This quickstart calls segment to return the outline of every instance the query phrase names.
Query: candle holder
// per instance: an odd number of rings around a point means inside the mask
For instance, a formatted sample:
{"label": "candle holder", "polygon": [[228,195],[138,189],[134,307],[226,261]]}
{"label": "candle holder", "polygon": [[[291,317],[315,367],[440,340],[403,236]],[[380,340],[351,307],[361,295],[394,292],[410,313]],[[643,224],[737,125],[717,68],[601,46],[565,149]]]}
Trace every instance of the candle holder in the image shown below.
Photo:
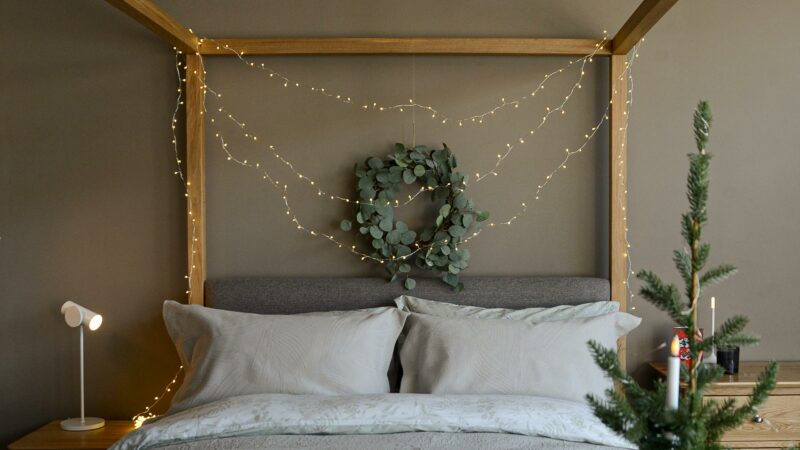
{"label": "candle holder", "polygon": [[724,371],[724,374],[729,375],[737,374],[739,370],[739,355],[740,351],[739,347],[730,347],[728,348],[719,348],[717,352],[717,364],[723,367]]}

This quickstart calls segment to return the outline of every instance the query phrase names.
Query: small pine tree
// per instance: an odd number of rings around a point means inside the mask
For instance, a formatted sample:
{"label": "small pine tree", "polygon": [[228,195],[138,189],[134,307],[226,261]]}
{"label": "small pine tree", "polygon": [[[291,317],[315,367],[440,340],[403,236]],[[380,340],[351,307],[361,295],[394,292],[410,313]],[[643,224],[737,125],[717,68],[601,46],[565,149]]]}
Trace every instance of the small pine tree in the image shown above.
{"label": "small pine tree", "polygon": [[681,364],[681,380],[689,385],[682,391],[678,409],[674,411],[665,409],[666,386],[662,379],[656,382],[653,390],[644,389],[621,367],[614,350],[604,348],[594,341],[589,344],[596,363],[615,383],[618,388],[606,390],[606,399],[588,396],[588,401],[596,416],[612,429],[643,449],[670,449],[701,450],[722,449],[718,442],[725,431],[735,428],[754,415],[758,406],[763,403],[775,385],[778,367],[775,362],[769,363],[759,378],[751,396],[745,404],[737,406],[732,399],[721,402],[703,399],[704,389],[723,374],[719,366],[698,363],[702,353],[712,351],[716,348],[757,344],[758,339],[743,332],[749,319],[740,315],[729,318],[711,337],[697,338],[697,309],[704,289],[727,278],[737,271],[733,265],[725,264],[703,271],[710,252],[710,244],[701,241],[702,228],[707,222],[707,204],[709,188],[709,165],[712,156],[706,150],[711,122],[711,115],[708,102],[700,101],[695,111],[693,123],[697,152],[688,155],[690,166],[687,183],[688,191],[689,211],[682,215],[681,229],[687,248],[675,251],[672,259],[684,283],[686,300],[682,300],[677,286],[666,283],[653,272],[646,270],[639,271],[636,276],[644,283],[639,294],[660,309],[668,313],[677,325],[687,328],[691,358],[688,368]]}

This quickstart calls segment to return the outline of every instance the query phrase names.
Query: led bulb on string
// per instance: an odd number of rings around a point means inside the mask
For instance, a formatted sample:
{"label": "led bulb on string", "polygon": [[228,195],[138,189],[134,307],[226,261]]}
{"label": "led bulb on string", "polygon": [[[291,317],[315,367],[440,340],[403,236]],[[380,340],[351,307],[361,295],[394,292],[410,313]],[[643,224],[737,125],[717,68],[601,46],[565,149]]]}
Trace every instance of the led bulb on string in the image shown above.
{"label": "led bulb on string", "polygon": [[[593,52],[575,60],[570,60],[567,65],[556,70],[546,75],[539,84],[531,93],[509,101],[502,97],[499,105],[483,113],[461,118],[452,118],[431,106],[418,103],[411,97],[407,104],[386,105],[373,101],[370,109],[369,102],[360,103],[362,111],[372,109],[382,112],[407,108],[426,110],[430,113],[432,118],[440,117],[440,124],[457,123],[462,127],[465,120],[479,124],[483,123],[483,118],[494,114],[498,111],[512,106],[518,108],[519,104],[535,96],[536,92],[543,89],[546,82],[555,75],[562,73],[570,66],[579,61],[583,63],[581,67],[581,76],[585,75],[584,68],[586,63],[593,63],[593,58],[596,53],[605,48],[609,38],[607,33],[603,33],[603,38],[595,44],[595,48]],[[279,79],[285,88],[291,84],[300,88],[301,83],[293,81],[284,75],[270,68],[262,63],[258,65],[244,57],[244,51],[238,50],[224,43],[221,47],[217,44],[217,49],[224,49],[232,53],[247,67],[267,72],[269,78]],[[309,85],[310,92],[334,99],[341,103],[351,105],[356,104],[351,97],[340,93],[332,93],[326,92],[325,88],[318,88]]]}

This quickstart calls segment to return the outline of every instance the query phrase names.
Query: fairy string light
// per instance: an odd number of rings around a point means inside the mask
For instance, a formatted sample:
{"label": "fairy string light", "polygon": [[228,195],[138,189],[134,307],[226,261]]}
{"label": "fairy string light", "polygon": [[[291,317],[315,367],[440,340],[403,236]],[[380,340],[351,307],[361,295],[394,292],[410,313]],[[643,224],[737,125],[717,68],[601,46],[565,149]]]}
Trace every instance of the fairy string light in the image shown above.
{"label": "fairy string light", "polygon": [[[558,172],[567,168],[567,164],[571,158],[583,152],[584,149],[594,137],[601,127],[609,118],[610,101],[600,118],[590,132],[584,135],[584,142],[575,150],[565,149],[565,158],[552,170],[546,176],[544,180],[531,195],[534,201],[539,200],[539,196]],[[313,237],[326,239],[334,243],[340,248],[347,248],[345,244],[339,241],[332,235],[308,228],[301,223],[290,207],[288,201],[288,186],[283,184],[283,200],[286,207],[286,215],[290,216],[292,221],[297,228]],[[262,177],[277,188],[281,187],[280,183],[273,179],[260,164],[236,158],[227,148],[227,144],[221,134],[218,132],[214,135],[219,138],[228,161],[232,161],[242,166],[263,170]],[[499,222],[489,222],[488,227],[509,226],[529,209],[528,202],[521,202],[521,208],[507,219]],[[392,260],[373,256],[357,250],[355,246],[350,246],[348,250],[365,260],[370,260],[384,263]],[[631,76],[632,63],[626,63],[626,67],[620,77]],[[478,235],[484,230],[477,230],[464,240],[464,244]],[[423,246],[418,242],[414,244],[419,248]],[[634,54],[638,54],[638,45]]]}
{"label": "fairy string light", "polygon": [[[577,90],[581,89],[587,62],[592,62],[592,53],[582,60],[580,67],[580,75],[562,101],[553,107],[547,106],[546,112],[542,117],[537,126],[527,131],[527,136],[532,136],[547,123],[547,118],[556,113],[566,114],[565,107]],[[297,177],[316,189],[318,196],[349,203],[357,203],[360,201],[338,194],[334,194],[324,189],[320,188],[316,181],[296,169],[295,165],[279,153],[274,145],[270,144],[268,148],[270,152],[292,171]],[[232,113],[228,112],[221,100],[223,94],[207,86],[209,85],[204,81],[203,87],[212,94],[212,98],[220,104],[216,109],[219,113],[224,113],[240,130],[246,138],[250,139],[254,142],[258,142],[258,136],[246,130],[246,123],[236,118]],[[511,154],[514,149],[526,142],[525,137],[519,137],[515,140],[518,144],[507,144],[504,153],[498,153],[493,167],[482,174],[480,172],[476,173],[476,182],[480,182],[490,175],[497,176],[501,165]],[[407,204],[425,190],[421,189],[413,195],[409,195],[409,199],[403,205]],[[598,43],[598,50],[602,48],[604,44]],[[216,121],[216,117],[211,117],[211,123]],[[402,206],[398,200],[394,206]],[[415,113],[415,108],[411,108],[411,113]],[[539,87],[543,88],[544,84],[542,82]]]}
{"label": "fairy string light", "polygon": [[[355,101],[352,96],[335,92],[331,92],[325,88],[318,87],[299,81],[293,80],[263,63],[257,63],[245,57],[244,51],[235,49],[227,44],[216,44],[217,50],[224,49],[235,55],[245,66],[266,72],[268,78],[278,81],[286,88],[305,88],[316,94],[335,100],[342,104],[353,105],[360,105],[360,110],[381,112],[397,110],[401,112],[407,109],[428,111],[432,119],[437,119],[443,124],[456,124],[460,126],[471,123],[482,124],[483,120],[506,108],[518,108],[522,103],[535,97],[538,92],[544,89],[546,82],[580,61],[584,67],[587,61],[591,63],[598,52],[606,47],[609,38],[608,32],[604,30],[602,39],[595,44],[595,49],[590,53],[582,57],[568,61],[567,65],[545,75],[535,89],[526,94],[510,100],[500,98],[500,104],[484,112],[459,118],[452,118],[446,115],[440,110],[432,106],[416,102],[412,96],[407,103],[388,105],[373,100]],[[212,38],[202,38],[201,43],[206,41],[215,42]]]}
{"label": "fairy string light", "polygon": [[[630,285],[630,279],[632,275],[635,275],[631,253],[631,245],[628,239],[629,227],[627,213],[627,207],[628,181],[626,174],[625,161],[620,153],[617,163],[618,168],[617,173],[617,177],[619,185],[622,189],[618,189],[618,193],[617,200],[621,208],[625,213],[623,216],[623,236],[625,247],[623,256],[626,262],[626,277],[623,283],[627,292],[631,306],[631,311],[636,310],[636,306],[633,303],[635,294]],[[626,69],[628,73],[628,92],[627,107],[624,113],[624,127],[620,130],[622,133],[622,139],[621,148],[626,149],[628,141],[628,133],[634,97],[634,92],[633,63],[629,61]],[[643,37],[634,47],[632,52],[634,60],[639,57],[638,50],[644,41]]]}

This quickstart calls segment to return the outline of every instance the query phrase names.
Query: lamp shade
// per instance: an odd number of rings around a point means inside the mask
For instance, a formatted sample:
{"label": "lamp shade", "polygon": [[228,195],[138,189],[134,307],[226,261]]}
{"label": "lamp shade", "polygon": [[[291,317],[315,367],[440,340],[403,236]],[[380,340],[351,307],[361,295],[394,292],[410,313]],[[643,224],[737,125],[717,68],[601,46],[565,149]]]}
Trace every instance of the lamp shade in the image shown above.
{"label": "lamp shade", "polygon": [[92,331],[97,330],[101,325],[103,319],[101,315],[90,310],[71,301],[66,301],[61,308],[61,312],[65,318],[65,322],[71,327],[77,327],[83,325],[87,326]]}

